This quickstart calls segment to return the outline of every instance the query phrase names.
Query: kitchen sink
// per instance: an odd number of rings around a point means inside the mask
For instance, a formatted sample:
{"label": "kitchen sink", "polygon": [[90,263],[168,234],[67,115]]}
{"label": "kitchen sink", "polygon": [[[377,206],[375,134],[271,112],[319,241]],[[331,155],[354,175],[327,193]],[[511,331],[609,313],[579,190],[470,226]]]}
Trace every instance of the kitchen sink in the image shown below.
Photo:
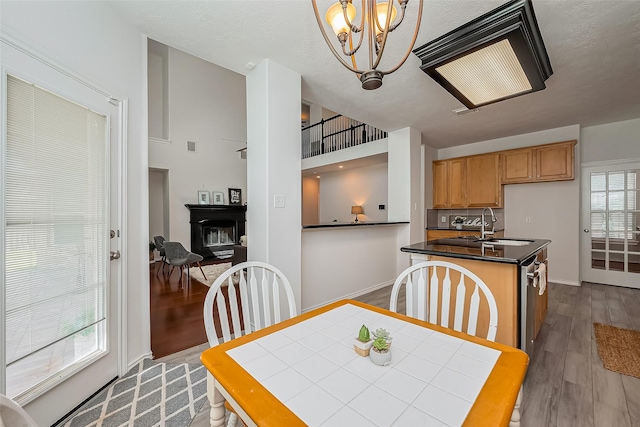
{"label": "kitchen sink", "polygon": [[498,245],[511,246],[523,246],[528,245],[534,241],[532,240],[508,239],[502,238],[496,238],[494,239],[483,240],[485,241],[479,240],[485,243]]}

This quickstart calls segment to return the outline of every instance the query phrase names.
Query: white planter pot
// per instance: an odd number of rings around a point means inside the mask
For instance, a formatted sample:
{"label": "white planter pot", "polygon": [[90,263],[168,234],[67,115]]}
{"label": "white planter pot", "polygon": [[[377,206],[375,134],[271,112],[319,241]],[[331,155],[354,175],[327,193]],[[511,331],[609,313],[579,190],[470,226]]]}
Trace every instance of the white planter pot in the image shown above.
{"label": "white planter pot", "polygon": [[355,340],[354,338],[354,351],[361,356],[366,357],[368,356],[373,343],[373,340],[369,340],[367,343],[363,342],[356,338]]}
{"label": "white planter pot", "polygon": [[392,355],[390,350],[384,353],[380,353],[374,350],[370,350],[369,357],[373,363],[377,365],[384,366],[390,363],[392,358]]}

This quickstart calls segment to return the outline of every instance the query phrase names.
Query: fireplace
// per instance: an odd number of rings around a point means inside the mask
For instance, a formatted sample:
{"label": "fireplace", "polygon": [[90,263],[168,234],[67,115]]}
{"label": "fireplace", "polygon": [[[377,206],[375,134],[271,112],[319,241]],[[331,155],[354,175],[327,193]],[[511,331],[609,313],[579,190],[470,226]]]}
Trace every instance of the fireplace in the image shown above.
{"label": "fireplace", "polygon": [[223,259],[232,257],[234,253],[233,247],[239,244],[240,237],[245,234],[246,206],[212,205],[199,205],[187,204],[186,206],[190,211],[191,237],[191,251],[199,254],[206,258],[213,258]]}

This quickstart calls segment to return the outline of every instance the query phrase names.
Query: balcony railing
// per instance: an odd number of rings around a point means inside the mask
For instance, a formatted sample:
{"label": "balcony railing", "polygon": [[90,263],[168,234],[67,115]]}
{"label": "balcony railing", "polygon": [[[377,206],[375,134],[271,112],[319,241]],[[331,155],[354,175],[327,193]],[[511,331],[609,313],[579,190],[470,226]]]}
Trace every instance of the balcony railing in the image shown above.
{"label": "balcony railing", "polygon": [[387,132],[381,130],[374,127],[350,118],[341,115],[337,115],[302,129],[302,159],[308,158],[377,140],[382,139],[387,137]]}

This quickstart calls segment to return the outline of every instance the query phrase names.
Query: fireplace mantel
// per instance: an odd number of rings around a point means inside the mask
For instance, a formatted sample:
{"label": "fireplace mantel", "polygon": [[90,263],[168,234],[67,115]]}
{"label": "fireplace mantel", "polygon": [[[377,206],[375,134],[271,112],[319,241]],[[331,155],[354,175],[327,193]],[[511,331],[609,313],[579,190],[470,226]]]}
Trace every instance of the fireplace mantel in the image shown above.
{"label": "fireplace mantel", "polygon": [[[199,254],[206,258],[217,257],[221,251],[230,251],[234,246],[239,244],[240,237],[245,234],[245,227],[247,206],[239,205],[212,205],[184,204],[190,211],[191,237],[191,251]],[[212,246],[210,241],[205,242],[204,236],[209,236],[212,234],[207,234],[211,227],[216,227],[214,231],[214,235],[218,234],[217,230],[216,223],[220,223],[220,227],[226,227],[234,229],[233,241],[228,241],[228,244]],[[224,231],[225,238],[233,233]]]}

